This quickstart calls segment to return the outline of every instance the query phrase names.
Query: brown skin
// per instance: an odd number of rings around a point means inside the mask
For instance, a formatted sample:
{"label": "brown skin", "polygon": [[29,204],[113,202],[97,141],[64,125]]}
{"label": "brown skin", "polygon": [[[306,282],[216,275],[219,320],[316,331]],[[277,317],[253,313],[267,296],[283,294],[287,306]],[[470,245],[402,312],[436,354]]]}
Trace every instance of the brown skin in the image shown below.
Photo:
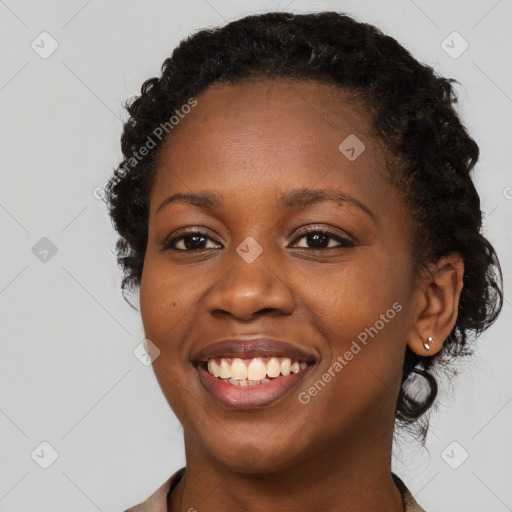
{"label": "brown skin", "polygon": [[[412,234],[407,207],[385,178],[385,149],[372,133],[370,116],[340,88],[315,82],[280,79],[211,87],[197,97],[198,104],[173,130],[163,147],[150,197],[149,233],[140,292],[141,313],[146,336],[162,350],[153,364],[161,389],[184,428],[187,468],[184,478],[170,497],[169,511],[232,511],[294,511],[298,510],[402,512],[402,498],[392,479],[390,467],[394,416],[406,343],[416,352],[427,357],[437,352],[455,323],[464,267],[458,254],[442,260],[421,277],[413,274],[410,242]],[[201,348],[223,338],[258,333],[288,341],[314,355],[318,361],[297,389],[267,408],[237,411],[222,406],[205,391],[190,360]],[[312,386],[346,351],[361,332],[375,323],[397,301],[403,307],[306,406],[298,401],[298,394]],[[342,190],[371,209],[374,217],[346,201],[326,201],[290,210],[279,207],[277,199],[289,190],[302,188]],[[214,212],[179,201],[156,211],[169,195],[207,190],[221,193],[225,204]],[[164,239],[181,228],[194,226],[208,233],[201,250],[161,250]],[[344,247],[332,236],[324,242],[332,248],[319,250],[302,232],[304,227],[316,226],[342,237],[354,237],[354,247]],[[356,134],[367,148],[355,161],[349,161],[337,147],[350,134]],[[255,239],[264,251],[253,263],[247,263],[235,250],[248,235]],[[435,340],[429,353],[422,345],[429,335]]]}

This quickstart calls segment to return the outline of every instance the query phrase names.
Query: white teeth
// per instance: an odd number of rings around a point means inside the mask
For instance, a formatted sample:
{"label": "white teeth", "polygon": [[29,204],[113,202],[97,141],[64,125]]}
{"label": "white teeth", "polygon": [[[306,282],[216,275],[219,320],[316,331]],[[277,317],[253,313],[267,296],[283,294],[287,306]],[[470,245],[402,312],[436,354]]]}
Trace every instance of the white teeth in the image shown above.
{"label": "white teeth", "polygon": [[243,360],[239,358],[235,358],[231,364],[230,373],[231,378],[237,380],[247,380],[247,367],[243,361]]}
{"label": "white teeth", "polygon": [[298,362],[293,362],[291,365],[290,369],[292,373],[298,373],[300,370],[300,363]]}
{"label": "white teeth", "polygon": [[209,372],[215,376],[215,377],[219,377],[220,375],[220,369],[218,365],[214,359],[212,359],[208,361],[208,368]]}
{"label": "white teeth", "polygon": [[224,359],[221,359],[220,370],[220,377],[224,379],[229,379],[231,376],[229,363]]}
{"label": "white teeth", "polygon": [[267,369],[266,373],[268,377],[270,377],[274,378],[279,376],[280,375],[280,371],[281,369],[280,364],[277,358],[273,357],[274,358],[271,358],[267,364]]}
{"label": "white teeth", "polygon": [[230,358],[221,358],[219,364],[217,359],[210,359],[207,363],[208,372],[215,377],[220,378],[231,384],[245,386],[250,386],[268,382],[273,378],[279,377],[280,375],[287,376],[291,373],[296,373],[307,368],[308,364],[305,362],[294,361],[286,357],[282,358],[274,357],[268,358],[266,365],[263,358],[257,357],[252,359]]}
{"label": "white teeth", "polygon": [[266,376],[267,370],[266,366],[263,362],[261,358],[254,358],[250,363],[247,370],[247,379],[254,381],[258,381],[262,379]]}
{"label": "white teeth", "polygon": [[252,386],[266,383],[271,382],[271,380],[266,378],[265,378],[261,380],[237,380],[230,378],[225,380],[229,383],[233,385],[245,387],[248,386]]}
{"label": "white teeth", "polygon": [[283,358],[280,364],[281,370],[281,374],[284,376],[286,376],[290,374],[291,364],[291,360],[288,358]]}
{"label": "white teeth", "polygon": [[232,378],[231,378],[227,381],[231,384],[244,387],[248,386],[248,381],[246,380],[236,380]]}

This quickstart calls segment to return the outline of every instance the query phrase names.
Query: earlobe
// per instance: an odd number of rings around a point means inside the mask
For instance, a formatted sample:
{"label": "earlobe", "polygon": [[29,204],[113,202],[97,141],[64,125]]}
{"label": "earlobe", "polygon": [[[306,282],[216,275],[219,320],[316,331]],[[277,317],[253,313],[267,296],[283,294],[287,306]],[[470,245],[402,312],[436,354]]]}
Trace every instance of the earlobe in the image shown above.
{"label": "earlobe", "polygon": [[430,356],[436,354],[442,349],[444,340],[448,337],[456,322],[458,313],[460,296],[463,286],[464,262],[459,254],[454,253],[442,258],[435,264],[431,264],[425,274],[419,281],[416,291],[416,309],[407,344],[412,351],[421,356]]}

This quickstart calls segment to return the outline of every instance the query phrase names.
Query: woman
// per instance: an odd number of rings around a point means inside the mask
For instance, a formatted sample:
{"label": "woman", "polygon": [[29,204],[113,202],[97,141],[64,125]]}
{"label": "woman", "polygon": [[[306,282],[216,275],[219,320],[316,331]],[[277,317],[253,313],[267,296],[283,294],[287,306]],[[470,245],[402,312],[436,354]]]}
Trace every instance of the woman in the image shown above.
{"label": "woman", "polygon": [[451,81],[438,76],[380,30],[334,12],[303,15],[275,13],[247,17],[217,29],[199,31],[182,42],[162,66],[162,76],[145,81],[139,97],[127,107],[130,115],[121,140],[124,158],[107,190],[111,216],[119,234],[118,259],[124,273],[123,290],[139,290],[140,311],[156,378],[184,430],[186,465],[134,511],[176,511],[295,510],[409,512],[422,510],[400,478],[390,471],[394,426],[414,427],[423,443],[428,425],[425,415],[438,393],[433,370],[451,358],[469,354],[469,334],[482,332],[498,317],[502,302],[500,264],[491,245],[481,233],[480,200],[469,175],[478,158],[478,148],[456,116]]}

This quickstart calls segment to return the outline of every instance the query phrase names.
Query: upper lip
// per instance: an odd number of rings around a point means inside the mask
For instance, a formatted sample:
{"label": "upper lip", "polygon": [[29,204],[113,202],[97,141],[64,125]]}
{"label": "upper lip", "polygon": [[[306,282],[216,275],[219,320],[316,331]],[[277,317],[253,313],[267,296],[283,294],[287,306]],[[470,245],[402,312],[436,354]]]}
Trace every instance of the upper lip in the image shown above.
{"label": "upper lip", "polygon": [[293,360],[301,362],[315,362],[316,358],[311,354],[303,349],[299,348],[288,342],[265,337],[252,338],[237,338],[225,339],[208,345],[200,350],[192,359],[194,362],[203,362],[210,359],[225,358],[241,358],[249,359],[259,357],[288,357]]}

